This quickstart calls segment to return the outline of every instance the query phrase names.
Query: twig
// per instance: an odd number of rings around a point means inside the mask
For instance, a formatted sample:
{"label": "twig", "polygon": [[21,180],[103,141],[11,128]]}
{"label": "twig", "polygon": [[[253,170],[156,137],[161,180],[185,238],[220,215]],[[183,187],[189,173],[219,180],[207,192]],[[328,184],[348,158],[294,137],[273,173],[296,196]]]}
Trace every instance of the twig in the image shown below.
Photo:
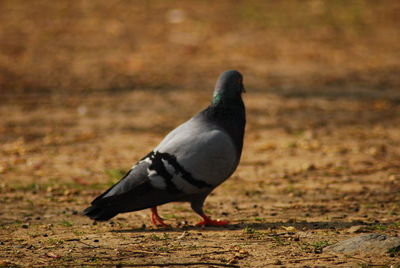
{"label": "twig", "polygon": [[240,266],[231,264],[218,263],[208,262],[186,262],[182,263],[155,263],[149,264],[151,263],[145,264],[124,263],[98,263],[94,264],[90,263],[83,263],[79,265],[75,265],[78,266],[105,266],[126,267],[158,267],[179,266],[192,266],[203,265],[224,267],[239,268],[240,268]]}
{"label": "twig", "polygon": [[140,250],[134,250],[124,249],[120,249],[118,250],[123,251],[131,253],[146,254],[165,255],[163,256],[168,255],[170,254],[159,252],[148,251]]}
{"label": "twig", "polygon": [[[139,250],[138,250],[120,249],[119,250],[119,251],[123,251],[131,253],[143,254],[147,254],[164,255],[169,255],[166,253],[158,252]],[[115,250],[113,248],[97,246],[92,245],[81,241],[80,239],[75,238],[73,239],[67,239],[64,241],[72,242],[70,241],[78,242],[82,244],[90,247],[91,248],[99,248],[111,250]]]}
{"label": "twig", "polygon": [[347,255],[343,256],[346,258],[350,258],[361,261],[368,265],[369,266],[380,266],[382,267],[386,265],[382,264],[373,264],[369,261],[359,257],[349,256],[345,256]]}
{"label": "twig", "polygon": [[295,259],[288,260],[288,262],[298,262],[312,260],[319,260],[328,259],[337,258],[337,256],[327,256],[323,257],[313,257],[309,258]]}
{"label": "twig", "polygon": [[369,261],[359,257],[347,256],[345,255],[346,258],[350,258],[362,261],[369,264]]}
{"label": "twig", "polygon": [[211,252],[199,253],[190,254],[190,256],[199,256],[211,254],[220,254],[232,252],[232,250],[226,250],[224,251],[215,251]]}
{"label": "twig", "polygon": [[67,239],[63,241],[65,241],[72,242],[70,241],[75,241],[90,247],[91,248],[99,248],[99,246],[96,246],[83,242],[79,239],[75,239],[77,238],[73,239]]}

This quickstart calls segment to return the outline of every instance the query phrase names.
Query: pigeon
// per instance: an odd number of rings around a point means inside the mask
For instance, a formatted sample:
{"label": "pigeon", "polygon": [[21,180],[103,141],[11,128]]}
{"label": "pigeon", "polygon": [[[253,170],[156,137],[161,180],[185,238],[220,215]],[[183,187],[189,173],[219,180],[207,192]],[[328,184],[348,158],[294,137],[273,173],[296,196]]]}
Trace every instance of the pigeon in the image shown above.
{"label": "pigeon", "polygon": [[244,103],[242,99],[242,94],[245,90],[241,73],[235,70],[230,70],[222,73],[217,81],[211,103],[208,107],[170,132],[157,147],[135,164],[119,182],[92,201],[91,205],[83,211],[84,215],[96,221],[107,221],[118,214],[151,208],[151,220],[155,226],[169,227],[157,213],[157,206],[171,202],[189,202],[192,208],[203,220],[196,225],[203,226],[225,226],[229,222],[221,220],[213,220],[203,212],[203,205],[206,197],[219,185],[231,176],[238,166],[242,152],[246,120]]}

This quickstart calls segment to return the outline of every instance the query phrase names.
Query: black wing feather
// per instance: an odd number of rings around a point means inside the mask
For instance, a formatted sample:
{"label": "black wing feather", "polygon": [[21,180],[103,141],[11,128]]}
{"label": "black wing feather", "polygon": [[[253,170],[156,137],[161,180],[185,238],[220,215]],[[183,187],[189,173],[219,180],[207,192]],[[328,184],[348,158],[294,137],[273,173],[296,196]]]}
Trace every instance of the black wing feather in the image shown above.
{"label": "black wing feather", "polygon": [[[158,189],[152,186],[148,177],[148,167],[151,164],[145,161],[141,161],[133,168],[116,184],[92,201],[91,206],[85,209],[83,212],[86,216],[98,221],[106,221],[120,213],[140,210],[156,206],[177,200],[181,197],[168,191]],[[114,193],[110,194],[111,190]]]}

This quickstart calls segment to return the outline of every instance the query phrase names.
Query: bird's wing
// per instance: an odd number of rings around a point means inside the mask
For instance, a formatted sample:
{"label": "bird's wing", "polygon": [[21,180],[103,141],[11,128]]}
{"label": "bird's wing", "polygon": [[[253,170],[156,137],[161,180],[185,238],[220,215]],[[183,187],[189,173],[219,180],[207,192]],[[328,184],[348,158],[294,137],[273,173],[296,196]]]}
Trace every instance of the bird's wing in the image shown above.
{"label": "bird's wing", "polygon": [[156,206],[169,202],[183,200],[188,197],[207,194],[231,175],[235,169],[239,161],[231,139],[224,131],[199,119],[193,118],[169,133],[161,143],[149,154],[139,162],[115,185],[94,200],[91,206],[83,212],[90,217],[97,220],[106,220],[122,212],[134,211]]}
{"label": "bird's wing", "polygon": [[[195,117],[174,130],[155,148],[154,152],[161,155],[163,165],[168,173],[174,175],[171,179],[172,183],[180,190],[188,194],[193,194],[203,188],[213,188],[220,184],[232,174],[238,165],[239,160],[231,138],[225,131],[213,124],[204,120],[200,117]],[[163,178],[154,178],[152,181],[153,185],[162,189],[166,180]]]}
{"label": "bird's wing", "polygon": [[167,191],[157,189],[151,185],[148,175],[149,171],[148,170],[149,163],[143,160],[136,165],[116,184],[95,199],[91,204],[92,205],[84,210],[84,214],[95,220],[101,221],[110,219],[119,213],[139,210],[160,205],[175,200],[177,196]]}

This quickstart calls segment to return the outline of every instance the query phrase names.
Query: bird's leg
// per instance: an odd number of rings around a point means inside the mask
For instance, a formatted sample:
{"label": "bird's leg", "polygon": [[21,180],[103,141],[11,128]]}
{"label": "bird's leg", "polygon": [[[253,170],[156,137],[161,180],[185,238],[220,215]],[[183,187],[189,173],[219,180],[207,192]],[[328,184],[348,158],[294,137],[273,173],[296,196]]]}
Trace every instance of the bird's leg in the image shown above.
{"label": "bird's leg", "polygon": [[200,222],[195,225],[199,226],[224,226],[228,225],[228,221],[217,220],[213,220],[204,213],[203,209],[203,205],[204,201],[207,196],[208,193],[204,194],[206,195],[200,196],[199,196],[191,201],[191,206],[194,211],[200,216],[204,219]]}
{"label": "bird's leg", "polygon": [[228,221],[220,220],[212,220],[211,218],[204,214],[201,214],[203,215],[199,215],[203,218],[203,220],[195,225],[200,226],[224,226],[228,225],[229,222]]}
{"label": "bird's leg", "polygon": [[151,216],[152,222],[155,226],[170,227],[170,226],[165,223],[164,223],[163,219],[159,216],[157,211],[157,207],[152,207],[151,210],[152,214]]}

